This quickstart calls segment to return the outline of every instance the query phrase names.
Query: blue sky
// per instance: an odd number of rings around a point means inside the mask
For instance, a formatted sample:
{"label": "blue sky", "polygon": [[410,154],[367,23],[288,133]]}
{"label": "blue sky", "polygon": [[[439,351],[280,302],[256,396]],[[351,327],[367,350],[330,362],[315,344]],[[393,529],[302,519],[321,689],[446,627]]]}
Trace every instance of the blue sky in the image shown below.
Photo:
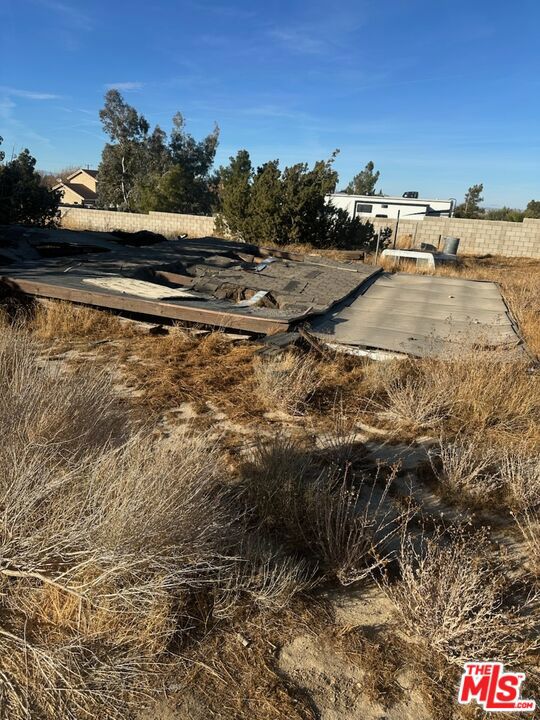
{"label": "blue sky", "polygon": [[485,205],[523,206],[532,198],[540,199],[540,3],[536,0],[467,0],[385,0],[343,0],[334,5],[318,0],[269,0],[265,2],[186,0],[96,0],[86,3],[69,0],[0,0],[0,130],[7,153],[28,146],[42,169],[56,170],[66,165],[97,165],[105,139],[97,116],[107,87],[116,86],[151,123],[169,129],[171,116],[179,109],[187,118],[188,128],[196,137],[208,133],[216,120],[221,129],[218,165],[241,148],[249,149],[255,164],[279,157],[282,164],[326,158],[337,147],[342,151],[336,164],[342,184],[372,159],[381,171],[380,189],[391,195],[418,189],[423,196],[461,198],[470,184],[484,182]]}

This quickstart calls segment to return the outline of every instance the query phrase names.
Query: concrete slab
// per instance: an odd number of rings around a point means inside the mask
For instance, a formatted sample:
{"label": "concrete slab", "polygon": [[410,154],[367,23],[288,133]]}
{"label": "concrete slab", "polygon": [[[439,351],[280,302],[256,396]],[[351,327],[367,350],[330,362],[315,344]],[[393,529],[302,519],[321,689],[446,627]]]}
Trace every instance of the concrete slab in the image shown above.
{"label": "concrete slab", "polygon": [[467,280],[420,276],[401,273],[385,274],[379,276],[363,291],[352,299],[339,305],[332,311],[310,322],[311,331],[319,338],[330,343],[424,356],[454,353],[468,347],[517,347],[521,342],[497,285]]}

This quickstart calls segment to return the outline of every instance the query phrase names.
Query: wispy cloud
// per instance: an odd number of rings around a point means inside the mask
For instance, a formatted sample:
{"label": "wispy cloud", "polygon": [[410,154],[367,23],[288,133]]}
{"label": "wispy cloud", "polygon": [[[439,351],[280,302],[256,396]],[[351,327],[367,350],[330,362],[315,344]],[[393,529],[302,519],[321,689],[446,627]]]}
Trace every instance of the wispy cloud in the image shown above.
{"label": "wispy cloud", "polygon": [[139,81],[125,81],[127,82],[108,83],[103,86],[107,89],[115,89],[124,91],[128,92],[142,89],[144,87],[144,83]]}
{"label": "wispy cloud", "polygon": [[239,114],[267,118],[282,118],[292,120],[311,120],[312,118],[308,113],[289,108],[283,105],[270,103],[268,104],[261,104],[238,109]]}
{"label": "wispy cloud", "polygon": [[60,99],[61,96],[52,93],[37,91],[30,91],[22,89],[5,86],[0,86],[0,92],[4,93],[9,96],[11,96],[40,101],[47,100],[55,100]]}
{"label": "wispy cloud", "polygon": [[[16,144],[13,142],[13,153],[18,152],[16,146],[22,148],[27,144],[51,147],[51,142],[48,138],[36,132],[26,124],[20,121],[15,115],[16,104],[6,93],[0,96],[0,120],[5,131],[1,134],[16,139]],[[4,90],[0,86],[0,94]]]}
{"label": "wispy cloud", "polygon": [[56,14],[64,24],[76,29],[83,30],[91,30],[94,24],[90,16],[85,12],[81,10],[74,3],[70,4],[65,3],[60,0],[32,0],[37,4]]}
{"label": "wispy cloud", "polygon": [[13,114],[13,110],[16,106],[15,104],[9,97],[5,96],[6,97],[0,97],[0,119],[6,122],[12,119]]}
{"label": "wispy cloud", "polygon": [[[350,52],[350,43],[354,38],[356,33],[368,23],[371,0],[342,0],[339,6],[333,7],[330,13],[327,6],[315,3],[305,5],[307,12],[289,16],[286,21],[282,21],[267,28],[266,36],[293,54],[318,56],[323,55],[332,56],[333,62],[346,60]],[[340,58],[335,53],[341,53]]]}
{"label": "wispy cloud", "polygon": [[269,36],[283,45],[287,47],[290,51],[301,54],[306,54],[317,55],[325,53],[328,46],[325,40],[306,30],[290,28],[288,29],[274,29],[269,32]]}

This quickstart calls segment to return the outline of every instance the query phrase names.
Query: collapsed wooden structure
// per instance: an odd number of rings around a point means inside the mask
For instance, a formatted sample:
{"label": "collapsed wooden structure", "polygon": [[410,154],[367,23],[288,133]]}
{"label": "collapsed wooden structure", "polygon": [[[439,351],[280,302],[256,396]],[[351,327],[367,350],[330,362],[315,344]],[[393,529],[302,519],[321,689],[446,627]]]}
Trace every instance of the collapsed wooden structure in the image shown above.
{"label": "collapsed wooden structure", "polygon": [[384,273],[381,268],[355,261],[341,262],[317,255],[304,255],[213,238],[167,240],[151,233],[86,233],[55,229],[0,228],[0,286],[7,292],[69,301],[164,321],[180,321],[265,335],[281,334],[287,340],[290,331],[303,325],[323,343],[346,352],[384,357],[390,353],[423,356],[459,352],[465,347],[484,347],[522,351],[524,347],[516,324],[496,284],[454,278]]}
{"label": "collapsed wooden structure", "polygon": [[[104,233],[74,233],[64,230],[21,230],[18,237],[19,253],[21,240],[26,244],[26,252],[15,258],[5,255],[2,268],[2,255],[10,249],[0,251],[1,282],[5,289],[41,297],[63,300],[163,319],[185,321],[264,334],[285,331],[301,320],[326,312],[338,302],[355,292],[380,272],[379,268],[358,263],[343,263],[317,256],[292,254],[213,238],[168,240],[157,242],[149,235],[147,244],[127,245],[131,238]],[[12,232],[12,242],[18,238]]]}

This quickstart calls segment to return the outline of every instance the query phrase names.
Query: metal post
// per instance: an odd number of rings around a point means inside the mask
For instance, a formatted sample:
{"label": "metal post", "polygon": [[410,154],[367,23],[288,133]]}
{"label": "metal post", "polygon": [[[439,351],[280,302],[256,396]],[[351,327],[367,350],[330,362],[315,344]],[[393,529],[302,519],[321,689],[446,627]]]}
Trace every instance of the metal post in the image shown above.
{"label": "metal post", "polygon": [[380,239],[381,229],[379,229],[379,231],[377,234],[377,241],[375,258],[374,263],[376,266],[378,257],[380,244]]}
{"label": "metal post", "polygon": [[398,209],[395,230],[395,234],[393,246],[395,250],[396,246],[398,236],[398,232],[400,215],[400,209]]}

